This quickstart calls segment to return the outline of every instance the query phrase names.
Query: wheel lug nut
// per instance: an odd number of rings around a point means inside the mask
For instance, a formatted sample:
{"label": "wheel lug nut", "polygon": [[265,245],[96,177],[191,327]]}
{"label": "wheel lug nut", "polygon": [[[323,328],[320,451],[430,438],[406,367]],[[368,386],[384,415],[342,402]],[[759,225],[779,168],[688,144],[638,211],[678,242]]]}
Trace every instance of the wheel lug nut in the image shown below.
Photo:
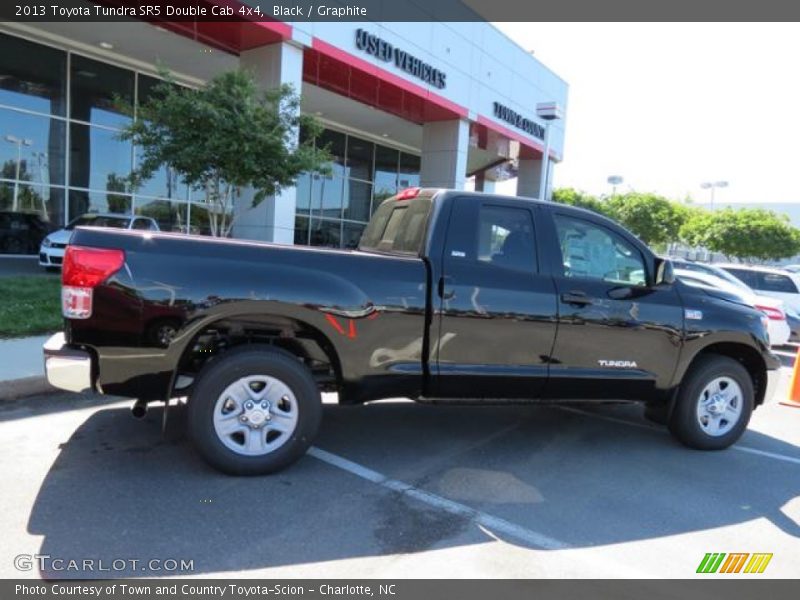
{"label": "wheel lug nut", "polygon": [[247,422],[248,420],[247,416],[246,415],[242,415],[241,417],[241,421],[243,422]]}
{"label": "wheel lug nut", "polygon": [[251,402],[247,402],[245,405],[245,407],[246,409],[251,410],[253,407],[253,403]]}
{"label": "wheel lug nut", "polygon": [[261,404],[261,408],[266,409],[268,408],[268,403],[266,402],[264,402]]}

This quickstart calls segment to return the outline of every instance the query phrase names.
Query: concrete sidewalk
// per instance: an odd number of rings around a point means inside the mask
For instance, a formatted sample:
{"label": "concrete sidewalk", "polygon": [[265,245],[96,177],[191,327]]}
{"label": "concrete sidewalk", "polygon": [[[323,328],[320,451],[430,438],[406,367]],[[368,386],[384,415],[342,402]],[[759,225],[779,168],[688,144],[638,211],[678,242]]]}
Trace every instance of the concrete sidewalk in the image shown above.
{"label": "concrete sidewalk", "polygon": [[49,335],[4,340],[0,340],[0,400],[11,400],[33,394],[44,393],[53,389],[47,384],[44,376],[42,347]]}

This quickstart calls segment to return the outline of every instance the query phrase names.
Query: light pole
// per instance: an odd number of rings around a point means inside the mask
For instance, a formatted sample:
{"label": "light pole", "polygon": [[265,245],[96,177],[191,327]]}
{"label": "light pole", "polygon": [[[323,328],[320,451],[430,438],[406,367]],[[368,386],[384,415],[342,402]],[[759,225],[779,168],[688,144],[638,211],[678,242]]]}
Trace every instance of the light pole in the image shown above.
{"label": "light pole", "polygon": [[544,147],[541,172],[540,177],[539,199],[544,199],[547,191],[549,167],[550,137],[549,132],[551,121],[563,118],[563,110],[557,102],[545,102],[543,103],[538,103],[536,109],[537,116],[545,121],[544,136]]}
{"label": "light pole", "polygon": [[49,222],[49,215],[47,209],[45,197],[45,170],[47,166],[47,161],[48,155],[46,152],[36,151],[32,153],[33,158],[37,159],[38,167],[38,173],[41,185],[42,192],[40,196],[41,202],[41,209],[42,217],[45,222]]}
{"label": "light pole", "polygon": [[715,193],[715,189],[728,187],[729,182],[725,181],[717,181],[715,182],[704,182],[700,184],[701,189],[710,189],[710,207],[713,211],[714,207]]}
{"label": "light pole", "polygon": [[16,144],[17,149],[16,173],[15,177],[12,208],[12,212],[17,212],[18,208],[19,182],[21,163],[21,148],[23,145],[28,146],[32,146],[32,140],[28,139],[21,139],[9,134],[6,134],[5,139],[8,143]]}
{"label": "light pole", "polygon": [[616,195],[616,189],[617,185],[621,185],[624,181],[623,177],[619,175],[612,175],[607,178],[607,182],[612,186],[612,197]]}

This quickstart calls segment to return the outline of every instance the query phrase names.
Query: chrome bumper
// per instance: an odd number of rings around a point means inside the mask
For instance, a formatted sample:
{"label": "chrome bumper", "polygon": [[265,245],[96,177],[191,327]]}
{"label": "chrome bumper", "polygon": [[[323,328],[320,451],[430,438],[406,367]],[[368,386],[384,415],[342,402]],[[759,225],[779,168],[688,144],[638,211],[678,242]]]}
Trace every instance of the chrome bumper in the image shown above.
{"label": "chrome bumper", "polygon": [[45,343],[43,347],[45,373],[48,383],[57,388],[75,392],[93,391],[92,378],[92,358],[91,354],[83,350],[72,348],[66,345],[63,333],[57,333],[50,337]]}

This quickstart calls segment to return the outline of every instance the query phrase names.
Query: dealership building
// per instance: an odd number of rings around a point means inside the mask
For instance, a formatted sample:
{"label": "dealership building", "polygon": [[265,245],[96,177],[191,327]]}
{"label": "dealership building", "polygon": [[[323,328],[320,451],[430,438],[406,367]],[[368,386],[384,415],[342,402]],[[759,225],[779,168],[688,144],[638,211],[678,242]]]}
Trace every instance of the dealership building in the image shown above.
{"label": "dealership building", "polygon": [[233,235],[238,238],[353,248],[372,213],[383,199],[406,187],[429,186],[493,190],[497,181],[516,176],[518,196],[539,197],[546,147],[552,165],[562,160],[565,119],[545,120],[537,116],[537,104],[567,105],[567,85],[562,79],[488,22],[443,22],[432,19],[427,22],[176,22],[134,19],[97,24],[92,22],[0,23],[0,252],[10,254],[37,253],[36,227],[55,228],[86,212],[152,216],[163,230],[208,234],[209,208],[199,191],[189,189],[167,168],[133,191],[125,180],[137,163],[137,149],[118,135],[131,117],[118,108],[120,99],[135,107],[146,101],[157,81],[159,65],[166,66],[181,85],[199,86],[217,74],[241,67],[251,70],[264,89],[290,83],[301,95],[300,111],[317,117],[326,128],[317,142],[328,147],[334,159],[327,175],[304,174],[296,184],[254,207],[246,192],[236,202]]}

